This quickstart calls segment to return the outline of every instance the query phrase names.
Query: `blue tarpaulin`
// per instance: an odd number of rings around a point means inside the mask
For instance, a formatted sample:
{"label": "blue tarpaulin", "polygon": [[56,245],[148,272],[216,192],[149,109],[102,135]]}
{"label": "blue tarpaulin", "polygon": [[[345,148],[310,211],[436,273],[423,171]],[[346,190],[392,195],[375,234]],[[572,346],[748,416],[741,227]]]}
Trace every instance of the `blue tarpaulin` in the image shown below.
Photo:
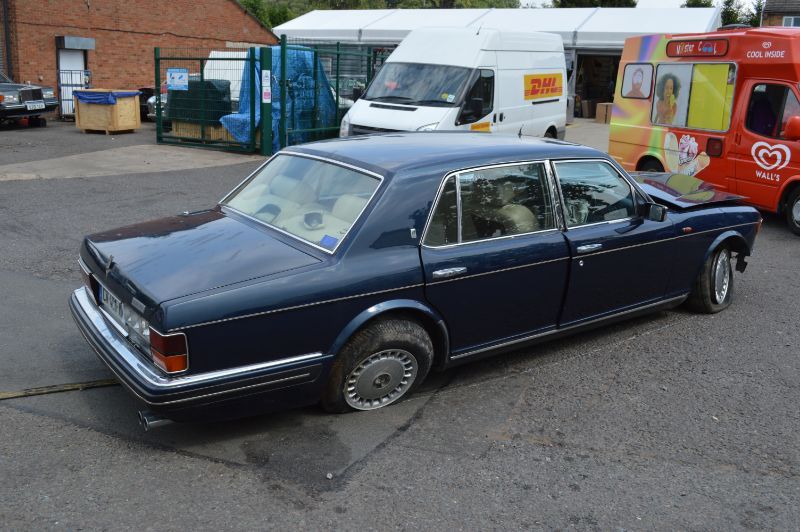
{"label": "blue tarpaulin", "polygon": [[[336,103],[325,72],[319,59],[314,66],[314,52],[310,49],[293,47],[286,50],[287,76],[287,131],[320,127],[332,127],[339,126],[336,122]],[[239,97],[239,112],[222,117],[220,121],[238,143],[248,144],[250,140],[250,115],[251,103],[249,67],[247,62],[244,68]],[[281,113],[280,80],[284,75],[281,71],[280,46],[271,47],[272,55],[272,152],[279,151],[279,129]],[[260,65],[257,60],[255,69],[256,117],[256,128],[260,122],[260,98],[261,90]],[[311,133],[290,134],[289,144],[303,143],[311,139]],[[316,67],[316,86],[315,88],[314,71]]]}
{"label": "blue tarpaulin", "polygon": [[140,91],[89,91],[75,90],[71,93],[82,103],[113,105],[117,103],[117,98],[132,97],[142,94]]}

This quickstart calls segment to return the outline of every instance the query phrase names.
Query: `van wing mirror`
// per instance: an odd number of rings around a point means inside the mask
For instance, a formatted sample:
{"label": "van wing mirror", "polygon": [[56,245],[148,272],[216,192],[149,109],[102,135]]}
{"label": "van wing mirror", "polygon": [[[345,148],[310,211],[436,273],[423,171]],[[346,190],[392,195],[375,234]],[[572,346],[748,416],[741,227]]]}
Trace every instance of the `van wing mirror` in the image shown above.
{"label": "van wing mirror", "polygon": [[784,130],[782,135],[786,140],[795,141],[800,140],[800,116],[791,116],[787,121],[786,126]]}
{"label": "van wing mirror", "polygon": [[354,87],[352,93],[352,100],[355,101],[362,97],[363,91],[360,87]]}

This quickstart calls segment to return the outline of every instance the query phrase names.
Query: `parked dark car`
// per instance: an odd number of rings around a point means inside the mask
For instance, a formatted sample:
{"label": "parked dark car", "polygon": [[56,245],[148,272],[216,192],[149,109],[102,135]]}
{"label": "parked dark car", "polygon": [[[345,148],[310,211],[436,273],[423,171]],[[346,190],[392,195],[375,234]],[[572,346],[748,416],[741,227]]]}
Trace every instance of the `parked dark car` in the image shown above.
{"label": "parked dark car", "polygon": [[762,219],[756,210],[732,203],[739,197],[713,190],[697,179],[682,194],[670,186],[677,180],[668,174],[642,174],[635,181],[604,153],[564,142],[468,133],[408,133],[334,140],[287,148],[266,162],[213,208],[86,236],[79,253],[86,284],[71,295],[70,308],[85,338],[126,387],[146,405],[145,424],[164,416],[177,420],[239,416],[254,412],[320,402],[328,411],[369,410],[390,404],[412,392],[432,368],[445,368],[496,353],[687,302],[696,311],[714,313],[730,305],[733,288],[733,265],[743,272]]}
{"label": "parked dark car", "polygon": [[16,120],[27,117],[29,126],[46,126],[46,120],[41,115],[55,111],[59,105],[53,88],[40,86],[15,83],[0,71],[0,122]]}

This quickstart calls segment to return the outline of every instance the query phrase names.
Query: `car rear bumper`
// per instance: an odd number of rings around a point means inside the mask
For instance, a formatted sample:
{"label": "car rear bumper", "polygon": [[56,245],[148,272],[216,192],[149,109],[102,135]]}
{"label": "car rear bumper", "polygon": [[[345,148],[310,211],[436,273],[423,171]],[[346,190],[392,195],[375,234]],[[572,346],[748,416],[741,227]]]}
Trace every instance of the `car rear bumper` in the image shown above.
{"label": "car rear bumper", "polygon": [[[131,392],[150,407],[168,417],[170,413],[205,408],[212,405],[233,407],[232,401],[243,398],[252,404],[255,396],[260,396],[261,410],[268,410],[270,402],[281,408],[316,403],[330,367],[332,356],[319,353],[306,354],[263,363],[197,374],[170,377],[162,373],[108,322],[86,289],[82,287],[76,290],[70,298],[71,313],[83,335],[99,357]],[[216,417],[235,417],[244,413],[239,411]]]}

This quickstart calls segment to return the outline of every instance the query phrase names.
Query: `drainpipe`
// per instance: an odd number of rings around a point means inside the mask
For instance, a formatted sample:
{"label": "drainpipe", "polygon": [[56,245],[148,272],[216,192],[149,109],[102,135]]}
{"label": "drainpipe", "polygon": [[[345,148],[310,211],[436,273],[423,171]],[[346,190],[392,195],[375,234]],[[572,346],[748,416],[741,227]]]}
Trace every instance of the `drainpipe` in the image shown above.
{"label": "drainpipe", "polygon": [[5,41],[4,45],[6,54],[6,70],[8,77],[13,79],[13,69],[11,47],[11,27],[9,19],[9,4],[10,0],[3,0],[3,5],[2,7],[3,11],[4,31]]}

